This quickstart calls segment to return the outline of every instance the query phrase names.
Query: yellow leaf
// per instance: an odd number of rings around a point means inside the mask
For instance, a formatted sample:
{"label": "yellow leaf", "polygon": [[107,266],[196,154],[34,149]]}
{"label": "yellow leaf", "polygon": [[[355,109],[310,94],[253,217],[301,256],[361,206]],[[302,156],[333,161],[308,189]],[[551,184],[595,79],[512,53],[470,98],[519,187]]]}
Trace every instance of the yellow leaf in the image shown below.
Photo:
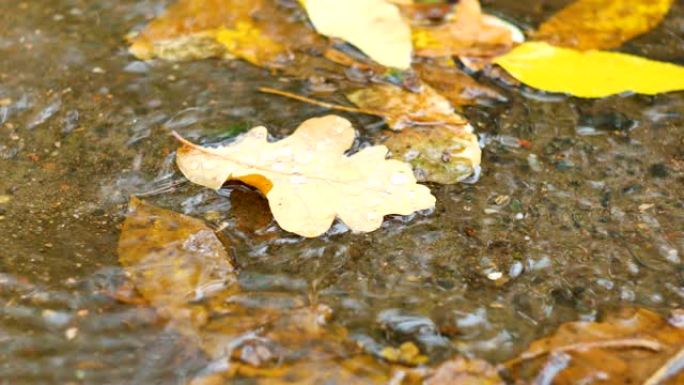
{"label": "yellow leaf", "polygon": [[603,97],[629,91],[650,95],[684,89],[684,67],[668,63],[655,61],[621,53],[601,51],[584,51],[555,47],[543,42],[531,42],[520,45],[507,54],[493,60],[502,67],[515,78],[528,85],[545,91],[566,93],[587,98]]}
{"label": "yellow leaf", "polygon": [[165,13],[151,21],[143,30],[129,38],[131,45],[130,50],[136,57],[146,60],[157,57],[169,60],[178,60],[201,59],[212,57],[242,58],[256,65],[272,68],[287,68],[284,62],[290,63],[294,53],[306,52],[314,48],[322,50],[326,43],[326,39],[320,36],[302,22],[293,22],[289,13],[270,0],[179,0],[167,9]]}
{"label": "yellow leaf", "polygon": [[228,52],[253,64],[262,66],[266,63],[277,61],[278,56],[286,54],[286,48],[265,35],[250,21],[241,21],[237,23],[235,30],[222,27],[216,32],[216,41],[223,45]]}
{"label": "yellow leaf", "polygon": [[177,155],[177,164],[185,176],[193,182],[217,190],[227,179],[239,180],[259,188],[265,195],[275,219],[283,229],[309,238],[326,233],[336,216],[354,231],[368,232],[379,228],[385,215],[394,214],[407,215],[419,210],[435,207],[435,199],[428,188],[417,184],[409,165],[399,161],[385,159],[388,151],[384,146],[368,147],[350,156],[343,155],[353,144],[355,132],[349,121],[337,116],[330,115],[307,120],[288,138],[272,143],[267,142],[268,131],[263,127],[255,127],[234,144],[215,148],[200,147],[184,141]]}
{"label": "yellow leaf", "polygon": [[674,0],[577,0],[566,7],[542,24],[534,35],[535,39],[545,41],[555,45],[585,50],[590,49],[606,49],[618,47],[627,40],[644,33],[658,25],[668,12]]}
{"label": "yellow leaf", "polygon": [[411,63],[412,51],[410,27],[403,20],[397,7],[385,0],[301,0],[312,23],[318,32],[328,36],[342,39],[352,44],[374,60],[383,65],[401,69],[408,69]]}
{"label": "yellow leaf", "polygon": [[348,93],[347,98],[359,108],[377,111],[383,115],[389,127],[394,130],[398,131],[412,125],[448,125],[461,126],[467,123],[465,119],[456,113],[448,100],[427,85],[422,86],[420,92],[410,92],[400,87],[388,84],[376,84]]}

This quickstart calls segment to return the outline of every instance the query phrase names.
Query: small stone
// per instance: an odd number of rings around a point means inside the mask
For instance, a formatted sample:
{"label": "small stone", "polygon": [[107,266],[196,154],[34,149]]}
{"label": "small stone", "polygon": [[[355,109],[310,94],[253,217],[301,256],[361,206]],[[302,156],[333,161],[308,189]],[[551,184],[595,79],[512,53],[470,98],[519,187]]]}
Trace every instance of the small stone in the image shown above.
{"label": "small stone", "polygon": [[65,336],[68,340],[72,340],[76,337],[78,333],[78,329],[74,327],[70,328],[65,331]]}
{"label": "small stone", "polygon": [[5,204],[10,202],[11,200],[11,196],[9,195],[0,195],[0,204]]}
{"label": "small stone", "polygon": [[93,73],[98,74],[102,74],[106,73],[106,71],[100,67],[94,67],[92,70]]}

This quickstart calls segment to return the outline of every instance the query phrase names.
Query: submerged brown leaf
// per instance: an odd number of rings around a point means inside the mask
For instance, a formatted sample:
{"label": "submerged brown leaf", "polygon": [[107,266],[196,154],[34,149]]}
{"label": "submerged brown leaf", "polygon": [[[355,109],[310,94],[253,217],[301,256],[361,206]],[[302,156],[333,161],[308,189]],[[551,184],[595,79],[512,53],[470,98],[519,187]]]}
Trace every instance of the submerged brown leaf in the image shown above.
{"label": "submerged brown leaf", "polygon": [[489,58],[507,52],[513,46],[514,38],[511,28],[503,24],[499,19],[482,13],[478,0],[461,0],[444,23],[436,26],[413,26],[413,41],[416,56],[435,57],[444,57],[449,56]]}
{"label": "submerged brown leaf", "polygon": [[467,359],[463,357],[456,357],[441,364],[422,384],[425,385],[505,385],[504,381],[500,378],[496,369],[486,361],[475,359]]}
{"label": "submerged brown leaf", "polygon": [[376,111],[383,115],[388,125],[391,129],[399,131],[409,126],[418,125],[427,125],[431,126],[444,125],[462,126],[468,122],[456,113],[449,101],[430,87],[424,85],[419,92],[411,92],[397,86],[386,84],[374,84],[347,94],[347,98],[359,108]]}
{"label": "submerged brown leaf", "polygon": [[270,292],[242,293],[237,284],[234,267],[214,232],[201,221],[172,211],[161,209],[132,197],[128,214],[123,226],[118,248],[120,261],[137,291],[169,321],[171,326],[190,343],[207,354],[213,363],[225,362],[220,371],[194,379],[191,384],[223,384],[235,377],[252,377],[260,384],[384,384],[395,377],[399,379],[396,384],[409,384],[400,380],[409,377],[406,368],[381,362],[366,354],[348,338],[346,329],[327,324],[331,316],[331,309],[324,305],[309,305],[305,299],[295,295]]}
{"label": "submerged brown leaf", "polygon": [[434,63],[420,63],[414,64],[414,68],[419,75],[420,79],[429,85],[451,102],[453,106],[471,105],[483,100],[506,101],[505,96],[500,93],[495,89],[487,86],[480,83],[464,72],[459,69],[450,61],[442,64]]}
{"label": "submerged brown leaf", "polygon": [[536,40],[542,40],[554,45],[584,50],[593,49],[607,49],[619,47],[624,42],[634,37],[647,32],[659,24],[668,12],[674,0],[576,0],[544,22],[533,36]]}
{"label": "submerged brown leaf", "polygon": [[[527,350],[518,357],[506,363],[513,377],[521,379],[546,378],[547,382],[555,385],[594,384],[609,385],[642,384],[678,353],[684,344],[684,329],[674,326],[657,314],[644,309],[624,309],[606,317],[600,322],[572,322],[561,325],[555,333],[532,343]],[[678,371],[660,385],[684,383],[684,371]]]}

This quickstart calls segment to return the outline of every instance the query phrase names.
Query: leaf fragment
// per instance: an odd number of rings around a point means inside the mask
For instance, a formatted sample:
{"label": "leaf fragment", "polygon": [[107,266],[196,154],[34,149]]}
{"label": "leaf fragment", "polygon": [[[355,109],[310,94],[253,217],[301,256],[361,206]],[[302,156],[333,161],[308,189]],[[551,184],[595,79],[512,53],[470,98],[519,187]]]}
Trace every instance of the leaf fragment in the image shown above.
{"label": "leaf fragment", "polygon": [[356,47],[380,64],[400,69],[406,69],[410,67],[412,54],[411,33],[408,25],[402,18],[397,6],[385,0],[300,0],[306,10],[311,21],[317,31],[330,37],[343,39]]}
{"label": "leaf fragment", "polygon": [[673,0],[576,0],[544,22],[533,35],[533,39],[544,41],[554,45],[584,50],[593,49],[608,49],[618,47],[628,40],[649,31],[660,23],[671,7]]}
{"label": "leaf fragment", "polygon": [[385,215],[394,214],[407,215],[419,210],[435,207],[435,199],[428,188],[417,184],[409,165],[399,161],[385,159],[388,151],[384,146],[368,147],[350,156],[343,154],[353,143],[355,132],[349,121],[333,114],[324,117],[310,119],[301,124],[291,136],[273,143],[266,142],[268,133],[265,127],[255,127],[231,145],[213,148],[197,146],[184,140],[177,154],[177,164],[185,176],[193,182],[217,190],[227,179],[238,180],[256,187],[266,196],[275,219],[283,229],[307,237],[316,237],[327,231],[337,216],[354,231],[368,232],[379,228]]}
{"label": "leaf fragment", "polygon": [[684,89],[684,67],[669,63],[655,61],[635,56],[619,53],[593,50],[582,51],[566,48],[555,47],[543,42],[528,42],[517,47],[505,55],[497,57],[494,62],[502,67],[516,79],[532,87],[545,91],[566,93],[584,98],[597,98],[625,92],[633,92],[651,95]]}
{"label": "leaf fragment", "polygon": [[472,127],[468,125],[460,127],[448,126],[424,127],[415,127],[394,133],[388,133],[388,137],[384,143],[390,150],[393,158],[410,163],[413,167],[417,180],[423,182],[431,182],[443,184],[454,184],[473,174],[481,161],[481,151],[476,135],[472,133]]}

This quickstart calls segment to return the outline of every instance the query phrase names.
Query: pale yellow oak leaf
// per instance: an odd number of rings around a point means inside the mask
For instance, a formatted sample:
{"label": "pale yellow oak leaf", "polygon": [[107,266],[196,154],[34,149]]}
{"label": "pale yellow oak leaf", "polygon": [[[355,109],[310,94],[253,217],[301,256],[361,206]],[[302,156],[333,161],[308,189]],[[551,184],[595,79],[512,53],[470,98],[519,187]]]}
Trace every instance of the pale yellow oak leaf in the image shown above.
{"label": "pale yellow oak leaf", "polygon": [[231,145],[213,148],[198,146],[181,139],[183,143],[177,154],[177,164],[185,176],[193,182],[217,190],[228,180],[238,180],[256,187],[267,197],[274,218],[283,229],[307,237],[314,237],[326,233],[337,216],[354,231],[369,232],[381,227],[384,215],[392,214],[407,215],[416,211],[434,207],[435,201],[428,187],[417,184],[410,166],[403,162],[386,158],[388,151],[385,146],[368,147],[350,156],[344,154],[353,144],[355,131],[350,122],[334,114],[304,121],[291,136],[276,142],[267,142],[268,131],[265,127],[255,127]]}
{"label": "pale yellow oak leaf", "polygon": [[379,64],[400,69],[409,69],[412,58],[412,44],[410,27],[402,18],[397,6],[385,0],[300,0],[306,10],[310,20],[318,32],[324,35],[344,40],[355,46]]}
{"label": "pale yellow oak leaf", "polygon": [[496,58],[494,62],[502,67],[516,79],[532,87],[545,91],[565,93],[580,97],[595,98],[626,92],[632,92],[650,95],[684,89],[684,67],[669,63],[656,61],[621,53],[594,50],[582,51],[566,48],[555,47],[543,42],[528,42],[517,47],[507,54]]}

